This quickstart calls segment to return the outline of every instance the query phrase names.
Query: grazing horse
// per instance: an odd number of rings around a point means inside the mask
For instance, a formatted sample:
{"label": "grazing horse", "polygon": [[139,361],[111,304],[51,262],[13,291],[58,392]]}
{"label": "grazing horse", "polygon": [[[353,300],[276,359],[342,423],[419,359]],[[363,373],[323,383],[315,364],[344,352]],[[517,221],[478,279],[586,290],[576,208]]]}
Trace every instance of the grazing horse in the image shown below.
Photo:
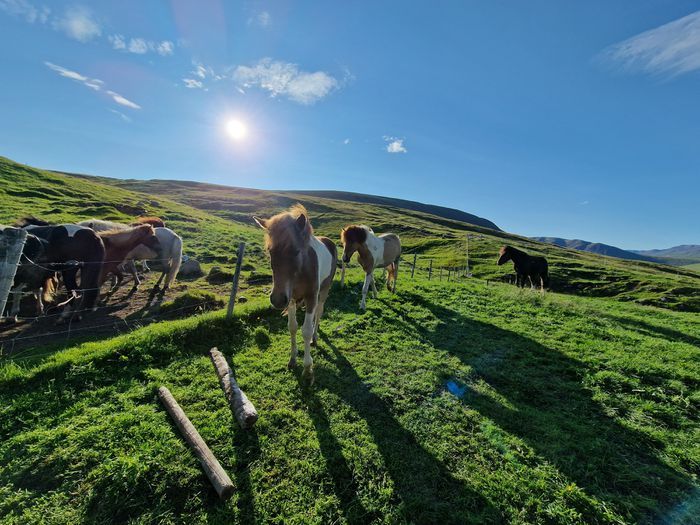
{"label": "grazing horse", "polygon": [[294,205],[288,212],[284,212],[267,219],[253,217],[257,224],[266,231],[266,246],[270,256],[273,275],[273,287],[269,299],[273,307],[287,310],[289,331],[291,336],[291,355],[288,367],[293,369],[296,365],[297,351],[296,338],[297,324],[296,313],[297,305],[304,305],[306,310],[302,331],[304,342],[304,375],[308,375],[312,384],[314,380],[313,363],[309,347],[317,342],[319,324],[335,273],[337,262],[337,250],[335,244],[328,238],[314,236],[306,209],[300,205]]}
{"label": "grazing horse", "polygon": [[510,246],[504,246],[500,249],[497,263],[499,266],[511,260],[513,261],[514,267],[516,274],[516,286],[524,287],[526,276],[530,281],[531,287],[534,288],[535,282],[539,281],[541,291],[544,291],[545,286],[549,286],[548,265],[547,260],[541,256],[533,256],[515,248]]}
{"label": "grazing horse", "polygon": [[[136,246],[126,257],[126,269],[133,275],[135,288],[141,283],[134,261],[154,261],[159,260],[162,264],[163,271],[156,286],[160,285],[161,281],[165,279],[164,291],[170,287],[178,274],[182,259],[182,240],[174,231],[164,227],[155,227],[155,233],[158,240],[158,248],[154,250],[144,245]],[[96,219],[91,219],[78,223],[79,225],[86,226],[98,232],[113,230],[127,230],[129,226],[115,222]]]}
{"label": "grazing horse", "polygon": [[401,243],[399,238],[396,234],[390,233],[375,235],[371,228],[363,225],[349,225],[341,231],[341,239],[344,247],[342,259],[343,263],[343,282],[344,276],[345,264],[349,263],[354,252],[358,251],[358,260],[366,275],[362,291],[361,309],[366,309],[366,298],[368,290],[371,284],[375,298],[377,294],[373,273],[375,268],[387,268],[388,272],[386,284],[389,291],[395,292],[401,248]]}
{"label": "grazing horse", "polygon": [[109,274],[112,273],[117,277],[117,281],[112,287],[112,291],[121,284],[123,277],[120,267],[126,261],[128,256],[134,249],[140,245],[144,245],[151,250],[157,250],[158,246],[158,240],[155,234],[154,228],[149,224],[142,224],[138,226],[128,227],[125,230],[120,228],[106,231],[98,232],[98,235],[104,243],[105,249],[105,259],[99,284],[103,284]]}
{"label": "grazing horse", "polygon": [[161,218],[152,216],[143,216],[137,218],[133,223],[132,221],[132,226],[137,226],[141,224],[151,224],[154,228],[161,227],[161,228],[165,227],[165,223]]}
{"label": "grazing horse", "polygon": [[[44,314],[44,303],[51,302],[58,283],[55,272],[41,266],[47,246],[46,242],[33,235],[28,233],[25,242],[20,259],[20,263],[17,268],[11,292],[13,296],[13,300],[8,319],[16,318],[19,313],[22,295],[22,291],[26,288],[33,293],[36,303],[36,316]],[[5,228],[0,227],[0,231]]]}
{"label": "grazing horse", "polygon": [[[34,218],[25,218],[18,224],[46,243],[46,249],[42,262],[42,266],[51,271],[60,271],[63,277],[63,281],[70,294],[82,289],[81,299],[76,310],[82,311],[94,307],[99,294],[101,269],[105,258],[105,247],[99,236],[89,228],[73,224],[51,225]],[[77,274],[80,269],[81,276],[79,289],[77,282]],[[64,314],[64,318],[70,313],[68,308]]]}

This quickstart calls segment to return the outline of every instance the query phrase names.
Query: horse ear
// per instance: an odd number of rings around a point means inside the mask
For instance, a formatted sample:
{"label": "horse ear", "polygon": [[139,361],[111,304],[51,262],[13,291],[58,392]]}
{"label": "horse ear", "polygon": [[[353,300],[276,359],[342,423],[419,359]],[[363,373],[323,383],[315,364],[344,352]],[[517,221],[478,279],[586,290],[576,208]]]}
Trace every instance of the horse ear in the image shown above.
{"label": "horse ear", "polygon": [[305,215],[301,214],[296,220],[296,226],[299,231],[302,232],[305,230],[307,223],[307,219]]}
{"label": "horse ear", "polygon": [[254,221],[263,229],[267,230],[267,222],[265,219],[255,216],[253,216]]}

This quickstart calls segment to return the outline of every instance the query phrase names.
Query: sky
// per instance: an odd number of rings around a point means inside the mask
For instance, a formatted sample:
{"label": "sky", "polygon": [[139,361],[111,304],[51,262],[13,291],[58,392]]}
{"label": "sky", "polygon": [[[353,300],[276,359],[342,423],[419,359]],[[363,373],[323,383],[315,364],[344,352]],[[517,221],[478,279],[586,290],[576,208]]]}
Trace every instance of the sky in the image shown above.
{"label": "sky", "polygon": [[191,180],[265,189],[333,189],[397,197],[457,208],[490,219],[506,231],[529,236],[554,236],[608,243],[627,249],[664,248],[679,244],[700,244],[698,209],[700,201],[700,3],[681,0],[553,1],[328,2],[181,0],[142,2],[0,0],[0,155],[37,167],[121,178]]}

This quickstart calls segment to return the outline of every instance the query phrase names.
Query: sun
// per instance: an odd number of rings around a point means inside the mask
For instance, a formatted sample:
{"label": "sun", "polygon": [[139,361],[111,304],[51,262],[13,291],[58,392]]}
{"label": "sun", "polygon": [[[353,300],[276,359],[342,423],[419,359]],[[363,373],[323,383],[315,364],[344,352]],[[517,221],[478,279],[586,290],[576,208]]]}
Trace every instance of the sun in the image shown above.
{"label": "sun", "polygon": [[241,141],[245,139],[248,133],[247,125],[242,121],[237,119],[231,119],[226,122],[225,129],[230,138],[236,141]]}

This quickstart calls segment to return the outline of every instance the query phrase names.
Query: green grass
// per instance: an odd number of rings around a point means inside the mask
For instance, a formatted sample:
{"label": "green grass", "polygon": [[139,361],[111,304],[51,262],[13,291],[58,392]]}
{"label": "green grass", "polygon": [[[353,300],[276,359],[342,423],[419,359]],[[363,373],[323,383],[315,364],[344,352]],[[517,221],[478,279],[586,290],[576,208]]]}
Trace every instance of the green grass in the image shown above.
{"label": "green grass", "polygon": [[684,268],[700,272],[700,263],[696,263],[692,264],[684,266]]}
{"label": "green grass", "polygon": [[[405,280],[394,297],[383,291],[363,315],[358,313],[360,275],[353,271],[348,290],[333,289],[319,349],[314,351],[316,384],[309,389],[299,372],[286,370],[289,344],[285,320],[259,300],[246,303],[231,324],[217,314],[158,324],[104,343],[90,343],[51,355],[5,363],[0,374],[0,513],[5,523],[67,523],[129,521],[136,523],[237,523],[268,522],[311,523],[477,523],[648,523],[670,516],[689,524],[700,508],[695,488],[700,460],[698,421],[700,370],[700,321],[695,315],[612,301],[518,292],[505,285],[453,284]],[[238,491],[231,501],[221,504],[156,399],[155,390],[160,383],[168,386],[233,478]],[[216,344],[233,362],[239,381],[262,414],[254,432],[237,429],[205,352]],[[465,391],[461,399],[445,390],[449,380]]]}
{"label": "green grass", "polygon": [[[0,224],[30,213],[59,223],[95,216],[128,222],[138,207],[162,217],[185,238],[185,252],[229,273],[239,240],[248,242],[241,293],[247,300],[236,305],[237,318],[228,323],[220,312],[155,324],[116,338],[69,347],[51,346],[24,350],[13,358],[0,360],[0,523],[485,523],[697,523],[700,507],[697,475],[700,471],[700,274],[688,269],[612,259],[536,243],[520,237],[401,209],[253,190],[224,190],[204,185],[156,181],[132,182],[76,177],[37,170],[0,158]],[[396,296],[381,289],[379,300],[370,299],[365,314],[358,311],[361,276],[356,266],[350,269],[348,288],[333,287],[318,349],[313,350],[317,383],[309,388],[298,370],[288,372],[289,342],[285,319],[267,306],[270,270],[262,248],[262,234],[249,221],[252,214],[269,215],[298,200],[308,205],[316,231],[336,239],[341,226],[352,221],[399,232],[408,253],[419,253],[419,270],[412,281],[404,264]],[[222,504],[156,398],[155,390],[166,384],[235,481],[236,495]],[[497,283],[511,269],[495,267],[495,252],[506,242],[549,257],[556,293],[538,294]],[[251,433],[239,430],[226,404],[206,352],[217,345],[234,365],[240,383],[260,412],[260,421]],[[427,279],[425,269],[430,258],[437,268],[463,264],[463,237],[468,231],[485,235],[471,245],[476,280],[454,283]],[[208,298],[214,308],[223,289],[204,277],[187,282],[189,290],[166,310]]]}

